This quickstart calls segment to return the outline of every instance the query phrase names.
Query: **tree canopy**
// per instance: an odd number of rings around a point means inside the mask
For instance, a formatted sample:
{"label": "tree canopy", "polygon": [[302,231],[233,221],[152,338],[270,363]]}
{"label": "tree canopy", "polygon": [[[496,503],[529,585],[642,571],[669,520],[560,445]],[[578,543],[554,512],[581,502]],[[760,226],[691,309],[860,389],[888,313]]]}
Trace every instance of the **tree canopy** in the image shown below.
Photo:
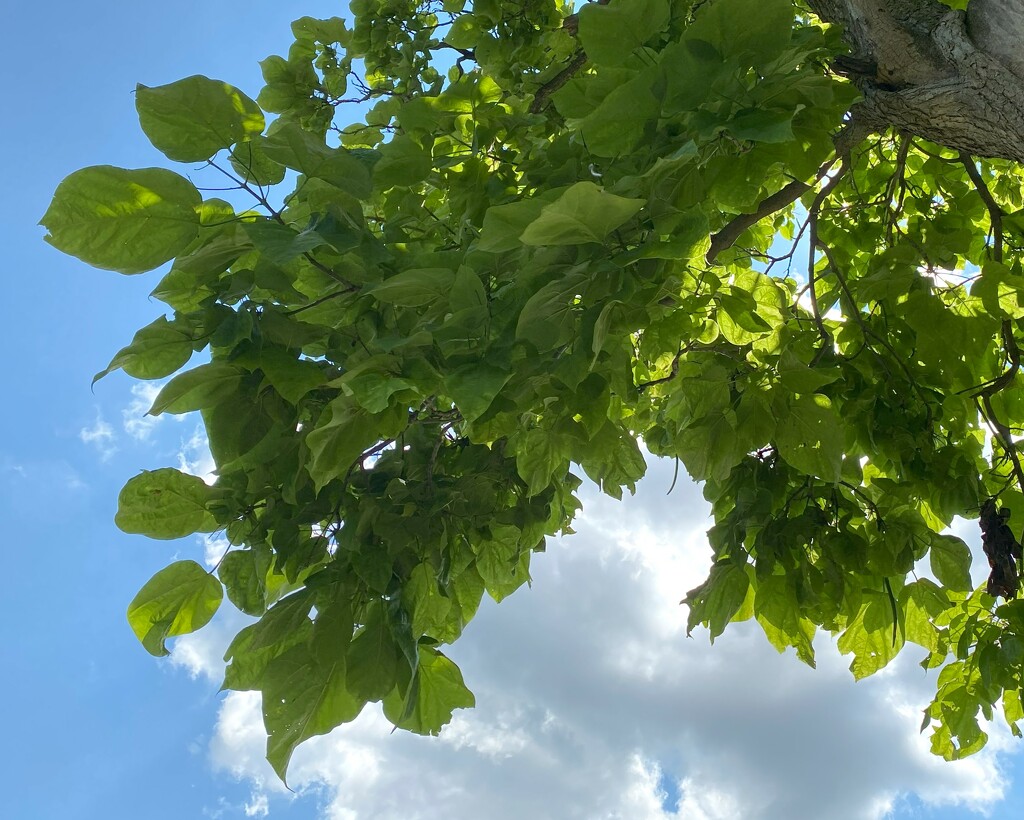
{"label": "tree canopy", "polygon": [[[813,666],[815,633],[833,633],[859,679],[883,668],[910,642],[924,649],[924,667],[939,668],[937,695],[923,717],[935,752],[949,759],[976,752],[987,741],[979,717],[1023,720],[1024,602],[1018,601],[1024,480],[1018,445],[1024,418],[1020,341],[1024,332],[1024,178],[1019,167],[1022,71],[999,45],[998,0],[943,5],[933,0],[894,0],[883,9],[853,0],[603,0],[577,7],[563,0],[352,0],[352,20],[299,18],[288,53],[261,62],[266,84],[255,100],[230,84],[198,75],[135,94],[143,132],[169,160],[201,167],[205,184],[238,189],[231,203],[196,186],[192,169],[88,167],[64,179],[42,221],[51,244],[93,266],[134,275],[172,262],[152,293],[170,309],[137,333],[102,372],[167,381],[150,413],[201,413],[217,468],[213,485],[171,468],[140,473],[122,489],[116,521],[122,530],[164,540],[223,530],[232,547],[211,573],[191,559],[174,562],[146,584],[127,608],[131,627],[149,653],[167,655],[166,639],[202,628],[226,598],[257,621],[238,632],[226,654],[225,689],[262,691],[268,758],[282,778],[296,744],[353,719],[373,701],[398,728],[433,735],[475,698],[443,648],[458,638],[486,593],[498,602],[529,581],[530,563],[552,533],[570,533],[583,475],[617,498],[645,474],[644,451],[674,459],[702,486],[713,511],[708,580],[685,596],[691,630],[704,625],[713,641],[732,622],[755,618],[771,644]],[[986,586],[972,588],[970,548],[948,530],[956,515],[979,521],[991,573]]]}

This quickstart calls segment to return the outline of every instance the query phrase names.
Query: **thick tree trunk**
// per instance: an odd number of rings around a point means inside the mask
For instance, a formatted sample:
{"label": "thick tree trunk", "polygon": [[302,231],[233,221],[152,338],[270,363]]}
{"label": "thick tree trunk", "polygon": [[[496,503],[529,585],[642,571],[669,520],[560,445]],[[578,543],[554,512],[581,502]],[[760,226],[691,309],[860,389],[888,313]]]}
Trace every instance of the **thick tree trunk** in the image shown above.
{"label": "thick tree trunk", "polygon": [[873,69],[854,76],[865,97],[854,111],[854,128],[860,131],[874,131],[892,127],[977,156],[998,157],[1024,163],[1024,0],[971,0],[966,15],[934,0],[807,0],[809,6],[825,21],[842,24],[856,64]]}

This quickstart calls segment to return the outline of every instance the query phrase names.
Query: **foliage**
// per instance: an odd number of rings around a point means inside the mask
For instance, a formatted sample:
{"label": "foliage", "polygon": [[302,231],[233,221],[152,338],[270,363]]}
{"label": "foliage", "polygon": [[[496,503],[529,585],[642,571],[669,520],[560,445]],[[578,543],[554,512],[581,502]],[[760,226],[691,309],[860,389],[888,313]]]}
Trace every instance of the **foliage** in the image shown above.
{"label": "foliage", "polygon": [[[990,498],[993,527],[1024,521],[1024,493],[1013,434],[1024,420],[1017,340],[1024,312],[1022,185],[1019,169],[892,133],[840,151],[834,142],[857,91],[829,68],[842,39],[790,0],[611,0],[574,9],[564,0],[353,0],[353,27],[338,18],[297,20],[289,53],[262,61],[266,84],[255,102],[225,83],[197,76],[136,94],[141,126],[171,160],[208,163],[251,199],[241,208],[203,195],[186,177],[161,169],[84,168],[63,181],[43,219],[51,244],[93,265],[132,275],[174,260],[153,293],[174,312],[142,329],[108,366],[146,380],[171,376],[202,350],[210,360],[171,378],[151,413],[201,412],[218,470],[213,487],[167,468],[133,478],[121,495],[117,525],[161,539],[223,529],[232,546],[212,578],[191,561],[177,562],[148,582],[128,610],[132,626],[148,650],[208,622],[222,595],[258,621],[242,630],[228,649],[225,688],[262,690],[270,760],[282,777],[295,745],[353,718],[373,700],[397,727],[431,735],[474,699],[442,647],[457,639],[486,593],[499,601],[529,580],[530,562],[549,534],[571,531],[580,472],[617,498],[645,473],[639,440],[654,454],[680,460],[714,507],[710,577],[687,596],[690,629],[704,623],[714,639],[732,621],[755,617],[771,643],[813,665],[816,630],[834,633],[857,678],[879,671],[910,641],[926,649],[925,668],[943,667],[926,717],[935,752],[951,759],[978,750],[987,739],[978,721],[1000,703],[1010,725],[1023,717],[1024,601],[1002,603],[970,582],[968,546],[946,531],[956,515],[974,518]],[[1000,589],[1014,593],[1019,546],[1010,569],[1003,555]]]}

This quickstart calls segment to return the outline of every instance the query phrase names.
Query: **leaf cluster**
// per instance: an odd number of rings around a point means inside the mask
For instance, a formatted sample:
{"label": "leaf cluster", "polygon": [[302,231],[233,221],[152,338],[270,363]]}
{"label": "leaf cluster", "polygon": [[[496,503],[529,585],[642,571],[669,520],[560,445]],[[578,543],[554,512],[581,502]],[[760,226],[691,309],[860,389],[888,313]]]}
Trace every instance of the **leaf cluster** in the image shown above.
{"label": "leaf cluster", "polygon": [[[166,157],[227,176],[248,202],[239,208],[166,169],[83,168],[63,181],[42,221],[54,246],[93,265],[131,275],[173,262],[152,293],[172,312],[140,330],[104,371],[168,381],[151,413],[201,412],[218,472],[213,487],[169,468],[133,477],[121,494],[117,525],[160,539],[222,529],[232,546],[212,576],[189,560],[170,565],[145,586],[128,610],[131,625],[149,652],[165,654],[164,639],[202,627],[225,594],[238,609],[260,620],[238,633],[227,654],[226,688],[262,691],[270,760],[282,778],[295,745],[351,719],[376,700],[395,726],[431,735],[474,699],[442,647],[458,638],[486,593],[499,601],[529,580],[530,560],[551,534],[570,531],[582,474],[616,498],[644,475],[641,447],[681,462],[714,507],[709,579],[687,595],[691,629],[705,624],[714,640],[730,622],[754,617],[772,644],[813,665],[816,630],[837,634],[857,678],[883,669],[909,640],[927,650],[926,667],[943,667],[927,719],[936,753],[960,757],[985,742],[977,718],[999,701],[1010,724],[1021,718],[1024,609],[972,589],[968,546],[946,531],[955,516],[975,517],[988,498],[1024,521],[1015,435],[1024,418],[1016,341],[1024,311],[1020,169],[889,133],[839,155],[833,141],[857,92],[827,70],[840,38],[786,0],[614,0],[573,9],[561,0],[355,0],[352,28],[339,18],[297,20],[289,53],[262,61],[266,85],[255,101],[224,82],[196,76],[136,94],[142,130]],[[362,122],[345,121],[350,102],[363,104]],[[200,350],[210,362],[177,373]]]}

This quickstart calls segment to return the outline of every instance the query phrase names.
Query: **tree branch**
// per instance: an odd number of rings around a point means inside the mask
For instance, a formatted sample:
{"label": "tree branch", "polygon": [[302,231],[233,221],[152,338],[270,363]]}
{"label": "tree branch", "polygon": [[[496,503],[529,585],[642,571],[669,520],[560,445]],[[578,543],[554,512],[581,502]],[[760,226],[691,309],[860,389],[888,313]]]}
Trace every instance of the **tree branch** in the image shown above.
{"label": "tree branch", "polygon": [[[736,216],[720,230],[711,236],[711,246],[705,258],[709,265],[713,264],[718,254],[732,246],[743,232],[764,218],[788,206],[812,189],[814,185],[795,179],[779,191],[761,201],[754,212]],[[838,159],[837,157],[820,167],[816,175],[815,184],[830,170]]]}
{"label": "tree branch", "polygon": [[[539,87],[529,108],[530,114],[538,114],[545,109],[550,101],[550,97],[565,85],[587,63],[587,56],[581,47],[576,52],[565,67],[551,79],[544,83]],[[562,28],[574,37],[578,35],[579,19],[578,12],[563,19]],[[594,0],[595,5],[607,5],[611,0]]]}

